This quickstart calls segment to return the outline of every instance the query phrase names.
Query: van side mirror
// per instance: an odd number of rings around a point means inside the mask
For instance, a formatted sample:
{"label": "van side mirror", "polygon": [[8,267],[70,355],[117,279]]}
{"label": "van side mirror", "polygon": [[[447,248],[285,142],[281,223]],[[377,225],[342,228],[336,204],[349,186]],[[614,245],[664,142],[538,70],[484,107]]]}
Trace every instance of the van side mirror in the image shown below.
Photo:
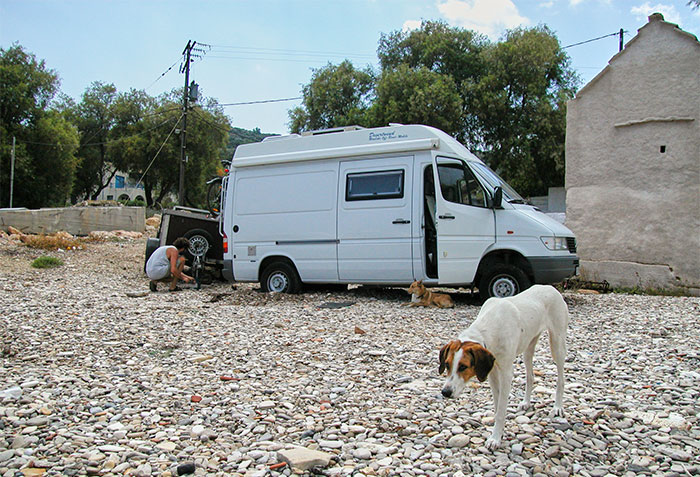
{"label": "van side mirror", "polygon": [[502,199],[503,193],[502,189],[499,185],[498,187],[496,187],[494,191],[494,195],[492,203],[492,208],[496,209],[502,207]]}

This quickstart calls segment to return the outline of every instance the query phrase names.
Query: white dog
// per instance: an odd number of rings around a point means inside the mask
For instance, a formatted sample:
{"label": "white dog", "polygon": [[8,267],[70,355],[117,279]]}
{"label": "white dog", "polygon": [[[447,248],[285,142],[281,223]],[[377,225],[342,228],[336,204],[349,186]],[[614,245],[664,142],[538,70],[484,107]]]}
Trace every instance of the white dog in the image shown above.
{"label": "white dog", "polygon": [[450,398],[458,397],[471,377],[475,376],[482,382],[488,377],[495,405],[495,422],[491,437],[485,443],[490,450],[499,447],[503,433],[508,400],[513,378],[513,364],[516,357],[522,354],[526,370],[526,390],[520,409],[528,409],[534,380],[533,365],[533,355],[540,335],[544,330],[548,331],[551,352],[557,367],[557,386],[552,416],[563,416],[562,402],[564,385],[564,362],[566,354],[566,334],[568,323],[568,308],[560,293],[550,285],[536,285],[513,297],[488,299],[484,304],[472,325],[458,336],[458,340],[450,342],[441,349],[439,372],[447,370],[448,376],[442,391],[443,396]]}

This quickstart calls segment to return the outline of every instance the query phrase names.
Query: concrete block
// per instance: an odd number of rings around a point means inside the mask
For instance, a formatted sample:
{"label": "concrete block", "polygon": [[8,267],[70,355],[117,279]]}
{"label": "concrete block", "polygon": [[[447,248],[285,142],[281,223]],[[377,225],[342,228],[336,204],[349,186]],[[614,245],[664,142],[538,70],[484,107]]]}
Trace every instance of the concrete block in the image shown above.
{"label": "concrete block", "polygon": [[145,232],[145,207],[68,207],[66,208],[51,208],[31,210],[25,209],[0,209],[0,227],[3,231],[12,226],[27,234],[52,234],[63,230],[75,236],[84,236],[94,231],[108,231],[121,230],[139,232]]}

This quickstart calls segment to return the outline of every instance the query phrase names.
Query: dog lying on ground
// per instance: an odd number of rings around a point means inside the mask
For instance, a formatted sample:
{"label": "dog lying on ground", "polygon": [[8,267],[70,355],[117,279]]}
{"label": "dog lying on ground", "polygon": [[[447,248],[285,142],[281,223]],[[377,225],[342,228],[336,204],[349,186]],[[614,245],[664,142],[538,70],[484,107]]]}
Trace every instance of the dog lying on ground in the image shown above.
{"label": "dog lying on ground", "polygon": [[450,296],[446,294],[431,292],[423,285],[422,281],[414,281],[408,289],[408,292],[412,294],[412,301],[408,304],[411,306],[428,306],[426,307],[435,306],[441,308],[450,308],[454,307],[454,303]]}
{"label": "dog lying on ground", "polygon": [[526,370],[526,386],[524,398],[518,409],[529,409],[534,380],[533,359],[535,348],[541,333],[547,329],[553,359],[557,367],[557,384],[553,410],[551,416],[563,416],[562,404],[564,385],[564,362],[566,355],[566,334],[568,323],[568,308],[560,293],[550,285],[535,285],[516,296],[505,298],[491,298],[485,302],[474,322],[453,341],[442,347],[439,357],[439,374],[447,369],[447,378],[441,394],[447,398],[457,398],[463,390],[468,380],[474,376],[482,382],[488,378],[495,406],[495,420],[492,433],[486,443],[487,448],[492,450],[500,446],[503,433],[508,401],[513,379],[513,364],[516,357],[522,354]]}

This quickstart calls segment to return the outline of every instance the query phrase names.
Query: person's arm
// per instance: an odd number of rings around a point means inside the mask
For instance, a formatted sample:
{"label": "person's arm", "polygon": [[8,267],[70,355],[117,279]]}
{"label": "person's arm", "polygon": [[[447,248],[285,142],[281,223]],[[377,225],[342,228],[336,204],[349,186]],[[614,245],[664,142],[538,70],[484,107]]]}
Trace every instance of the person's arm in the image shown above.
{"label": "person's arm", "polygon": [[177,249],[170,248],[165,252],[168,257],[171,265],[171,275],[188,283],[194,279],[178,269],[178,260],[179,254]]}

